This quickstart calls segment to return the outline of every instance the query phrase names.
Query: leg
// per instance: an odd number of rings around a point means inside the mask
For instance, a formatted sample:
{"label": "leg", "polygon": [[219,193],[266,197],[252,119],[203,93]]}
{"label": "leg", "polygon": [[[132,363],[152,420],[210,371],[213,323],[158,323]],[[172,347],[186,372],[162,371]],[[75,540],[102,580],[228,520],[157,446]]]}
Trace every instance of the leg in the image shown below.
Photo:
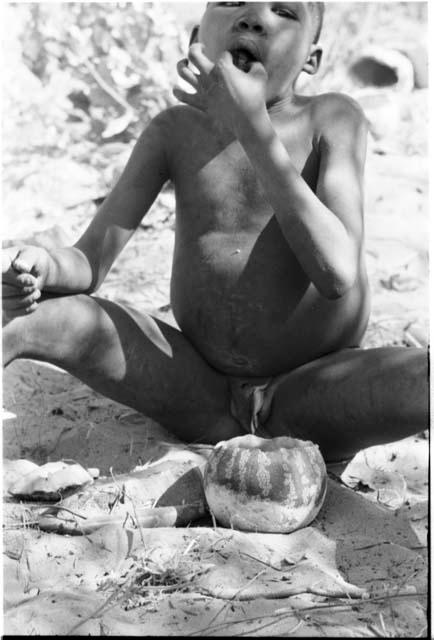
{"label": "leg", "polygon": [[360,449],[401,439],[428,428],[428,361],[426,351],[421,349],[392,347],[365,350],[349,349],[326,356],[298,368],[284,377],[275,392],[271,413],[265,426],[271,436],[290,435],[318,443],[326,460],[330,462],[342,460],[354,456]]}
{"label": "leg", "polygon": [[214,443],[243,433],[237,422],[230,414],[228,384],[226,378],[207,364],[180,331],[158,320],[105,300],[83,295],[48,298],[44,300],[34,313],[14,318],[3,330],[5,364],[18,357],[26,357],[50,362],[61,367],[104,395],[133,408],[160,422],[183,440]]}

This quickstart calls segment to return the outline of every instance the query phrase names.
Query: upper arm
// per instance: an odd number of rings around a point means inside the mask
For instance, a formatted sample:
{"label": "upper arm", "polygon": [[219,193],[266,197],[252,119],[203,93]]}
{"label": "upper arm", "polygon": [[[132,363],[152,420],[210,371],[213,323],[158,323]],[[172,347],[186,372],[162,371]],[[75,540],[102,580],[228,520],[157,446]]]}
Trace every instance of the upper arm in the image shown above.
{"label": "upper arm", "polygon": [[114,260],[125,245],[154,201],[165,182],[170,178],[168,169],[166,144],[167,136],[166,118],[161,113],[149,125],[139,137],[125,168],[110,194],[104,201],[91,223],[75,246],[85,254],[91,266],[93,274],[92,290],[96,288],[102,281]]}
{"label": "upper arm", "polygon": [[337,216],[343,225],[357,253],[363,239],[363,183],[367,136],[367,121],[360,107],[351,98],[337,94],[330,94],[325,101],[321,110],[322,121],[318,144],[320,158],[316,194],[323,204]]}

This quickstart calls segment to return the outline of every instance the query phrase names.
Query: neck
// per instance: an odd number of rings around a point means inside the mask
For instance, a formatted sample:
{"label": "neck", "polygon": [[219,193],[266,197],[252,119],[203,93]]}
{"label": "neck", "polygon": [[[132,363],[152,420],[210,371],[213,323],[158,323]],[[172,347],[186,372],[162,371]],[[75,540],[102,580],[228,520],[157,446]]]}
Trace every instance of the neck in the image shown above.
{"label": "neck", "polygon": [[267,110],[270,114],[277,113],[292,107],[295,106],[298,97],[292,89],[291,91],[286,93],[283,97],[277,97],[270,100],[266,103]]}
{"label": "neck", "polygon": [[266,105],[267,109],[270,113],[279,112],[290,107],[295,105],[298,97],[295,91],[295,86],[298,75],[294,78],[288,78],[284,84],[274,96],[267,100]]}

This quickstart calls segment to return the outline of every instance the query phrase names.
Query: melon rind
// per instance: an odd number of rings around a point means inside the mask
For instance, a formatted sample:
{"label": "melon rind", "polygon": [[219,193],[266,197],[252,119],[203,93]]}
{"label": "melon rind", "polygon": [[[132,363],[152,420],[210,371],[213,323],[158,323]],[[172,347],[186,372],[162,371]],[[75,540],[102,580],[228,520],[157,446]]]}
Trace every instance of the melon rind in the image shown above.
{"label": "melon rind", "polygon": [[269,439],[265,439],[247,435],[220,443],[216,446],[207,463],[204,474],[204,489],[209,508],[221,526],[247,531],[278,533],[287,533],[308,525],[316,517],[322,506],[326,495],[327,481],[326,467],[318,446],[310,442],[287,437]]}

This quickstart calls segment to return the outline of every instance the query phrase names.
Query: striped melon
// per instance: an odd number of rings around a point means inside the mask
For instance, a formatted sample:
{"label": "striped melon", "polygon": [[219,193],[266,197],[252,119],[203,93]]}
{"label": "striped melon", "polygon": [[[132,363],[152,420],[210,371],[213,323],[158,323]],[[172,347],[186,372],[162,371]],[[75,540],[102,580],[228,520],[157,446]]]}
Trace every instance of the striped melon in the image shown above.
{"label": "striped melon", "polygon": [[327,484],[326,467],[318,446],[311,442],[287,437],[281,437],[266,439],[251,435],[244,435],[217,444],[208,460],[204,473],[204,489],[209,508],[221,526],[247,531],[286,533],[308,525],[317,515],[324,501]]}

